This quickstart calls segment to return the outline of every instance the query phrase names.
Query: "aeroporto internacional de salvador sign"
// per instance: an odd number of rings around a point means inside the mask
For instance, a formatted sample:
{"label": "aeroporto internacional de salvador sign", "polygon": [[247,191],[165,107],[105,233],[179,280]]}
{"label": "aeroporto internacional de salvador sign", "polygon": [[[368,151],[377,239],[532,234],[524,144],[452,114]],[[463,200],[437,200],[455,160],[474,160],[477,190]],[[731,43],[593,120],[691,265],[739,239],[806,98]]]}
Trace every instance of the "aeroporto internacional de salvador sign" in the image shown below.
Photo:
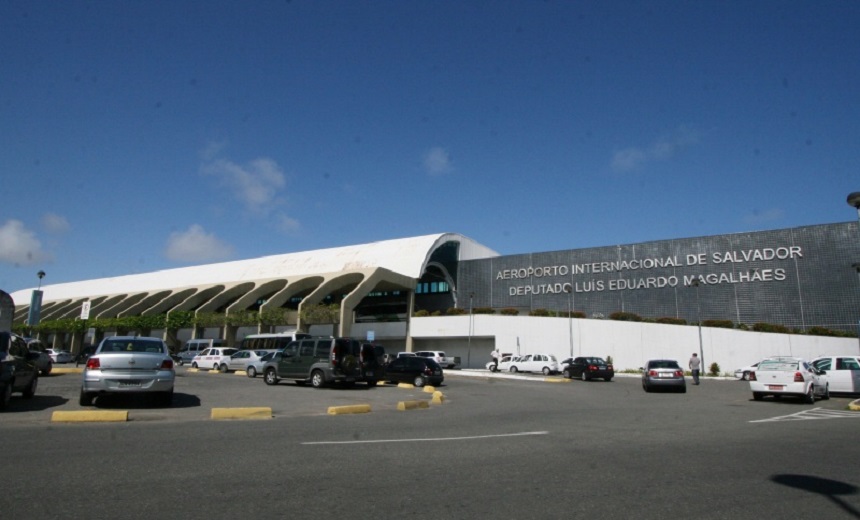
{"label": "aeroporto internacional de salvador sign", "polygon": [[[567,265],[531,266],[498,270],[495,276],[495,280],[528,280],[532,283],[508,286],[508,296],[526,296],[538,294],[576,293],[667,288],[691,285],[694,279],[705,285],[734,284],[753,282],[778,282],[786,280],[786,267],[744,268],[744,264],[755,262],[781,262],[796,261],[803,258],[803,251],[801,246],[779,246],[749,249],[743,249],[706,253],[692,253],[662,257],[582,263]],[[656,269],[695,268],[699,272],[681,275],[649,276],[649,272]],[[706,266],[731,264],[740,267],[729,272],[708,272]],[[619,278],[605,279],[592,279],[589,275],[617,273]],[[534,283],[537,279],[546,283]]]}

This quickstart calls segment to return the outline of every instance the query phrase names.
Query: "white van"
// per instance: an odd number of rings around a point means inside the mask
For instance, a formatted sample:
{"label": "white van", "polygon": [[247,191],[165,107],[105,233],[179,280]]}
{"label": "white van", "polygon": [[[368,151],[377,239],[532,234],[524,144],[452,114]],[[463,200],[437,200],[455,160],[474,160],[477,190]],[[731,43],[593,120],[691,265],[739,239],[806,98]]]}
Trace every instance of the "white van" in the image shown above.
{"label": "white van", "polygon": [[252,334],[243,338],[238,348],[240,350],[261,350],[276,351],[283,350],[286,345],[293,341],[313,338],[310,334],[293,331],[285,331],[277,333]]}
{"label": "white van", "polygon": [[194,357],[204,351],[205,349],[213,347],[225,347],[226,343],[225,340],[219,339],[191,339],[186,342],[181,349],[179,353],[179,365],[191,362]]}

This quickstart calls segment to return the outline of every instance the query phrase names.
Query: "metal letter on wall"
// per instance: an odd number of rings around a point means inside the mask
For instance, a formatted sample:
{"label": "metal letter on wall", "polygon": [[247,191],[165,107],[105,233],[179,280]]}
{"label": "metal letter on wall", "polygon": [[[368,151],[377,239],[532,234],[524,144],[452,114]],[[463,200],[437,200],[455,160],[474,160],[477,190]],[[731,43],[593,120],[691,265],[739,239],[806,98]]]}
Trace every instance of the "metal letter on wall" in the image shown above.
{"label": "metal letter on wall", "polygon": [[39,324],[40,318],[42,299],[43,294],[41,290],[34,290],[32,294],[27,323],[31,327]]}
{"label": "metal letter on wall", "polygon": [[14,302],[11,296],[7,293],[3,291],[0,291],[0,332],[11,332],[14,310]]}

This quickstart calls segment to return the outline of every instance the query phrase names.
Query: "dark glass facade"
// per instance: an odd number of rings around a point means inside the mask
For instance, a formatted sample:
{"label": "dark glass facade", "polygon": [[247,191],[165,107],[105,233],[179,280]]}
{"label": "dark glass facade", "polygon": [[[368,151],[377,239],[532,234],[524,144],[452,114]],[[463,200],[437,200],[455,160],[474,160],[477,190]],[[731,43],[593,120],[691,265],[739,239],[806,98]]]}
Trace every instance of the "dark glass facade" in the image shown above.
{"label": "dark glass facade", "polygon": [[[565,312],[570,308],[592,317],[606,317],[617,311],[633,313],[645,318],[682,318],[691,323],[701,320],[729,320],[737,324],[769,323],[804,330],[814,326],[856,331],[860,317],[860,280],[852,265],[860,263],[860,232],[857,221],[766,231],[658,241],[635,244],[505,256],[461,262],[458,267],[459,295],[474,293],[474,307],[515,308],[523,315],[538,308]],[[698,277],[698,288],[692,281]]]}

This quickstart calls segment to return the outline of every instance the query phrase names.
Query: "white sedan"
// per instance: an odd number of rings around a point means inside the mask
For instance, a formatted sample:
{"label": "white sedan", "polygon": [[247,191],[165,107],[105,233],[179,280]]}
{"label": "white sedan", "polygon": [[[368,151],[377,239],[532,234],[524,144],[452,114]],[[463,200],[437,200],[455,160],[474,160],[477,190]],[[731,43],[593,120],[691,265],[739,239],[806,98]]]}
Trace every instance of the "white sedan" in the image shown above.
{"label": "white sedan", "polygon": [[828,356],[815,359],[811,364],[818,369],[826,372],[829,383],[830,392],[847,393],[860,393],[860,356]]}
{"label": "white sedan", "polygon": [[[541,372],[545,375],[556,373],[559,371],[559,365],[555,356],[550,354],[532,354],[523,356],[510,363],[508,370],[514,373],[521,371],[526,372]],[[500,371],[504,365],[502,362]]]}
{"label": "white sedan", "polygon": [[204,368],[223,372],[227,372],[229,358],[239,350],[232,348],[208,348],[194,357],[191,363],[193,368]]}
{"label": "white sedan", "polygon": [[814,403],[816,397],[823,399],[829,399],[829,388],[827,375],[803,359],[792,357],[776,357],[766,359],[760,362],[756,370],[749,374],[750,389],[756,402],[769,395],[777,399],[783,396],[801,397],[808,404]]}
{"label": "white sedan", "polygon": [[755,371],[758,366],[760,362],[758,362],[751,365],[736,369],[733,376],[737,379],[746,381],[749,380],[749,374],[754,371]]}
{"label": "white sedan", "polygon": [[46,349],[45,351],[49,356],[53,363],[69,363],[73,361],[74,357],[72,353],[66,350],[54,349]]}

